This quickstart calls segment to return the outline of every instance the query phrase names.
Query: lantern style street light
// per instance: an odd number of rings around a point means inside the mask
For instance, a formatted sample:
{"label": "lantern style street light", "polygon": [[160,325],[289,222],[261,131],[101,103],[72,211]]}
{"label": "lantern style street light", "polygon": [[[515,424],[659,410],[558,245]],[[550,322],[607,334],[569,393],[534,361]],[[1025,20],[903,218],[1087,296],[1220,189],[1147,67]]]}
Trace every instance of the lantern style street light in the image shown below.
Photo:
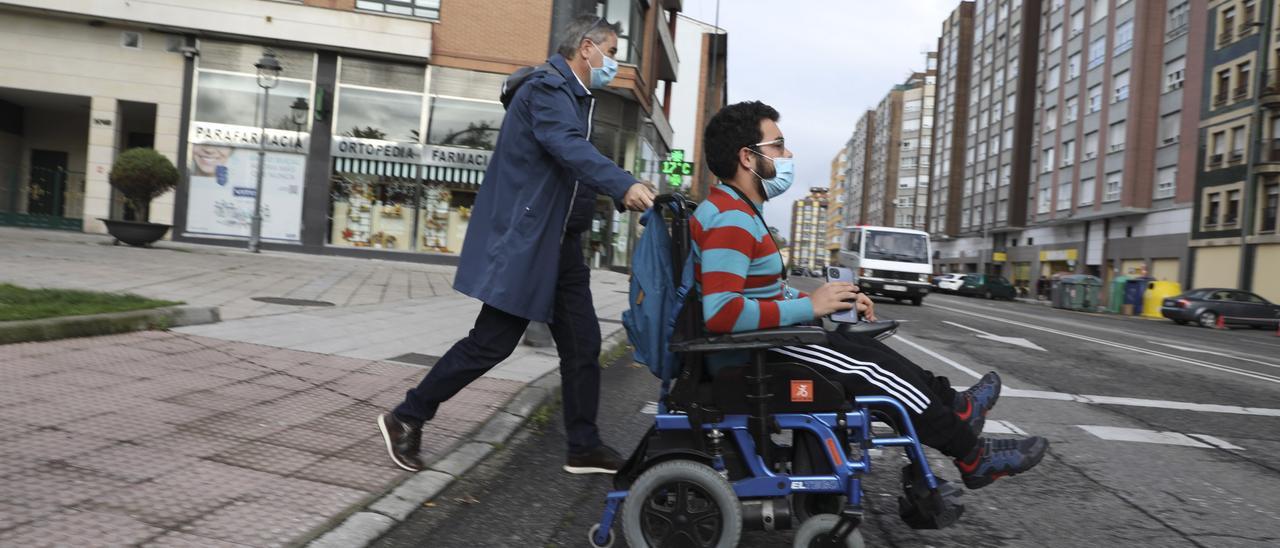
{"label": "lantern style street light", "polygon": [[266,50],[256,64],[258,85],[264,90],[262,104],[261,132],[259,138],[259,148],[256,185],[254,200],[254,207],[251,222],[251,232],[248,247],[249,252],[258,253],[260,250],[261,224],[262,220],[261,209],[267,133],[269,98],[270,90],[277,86],[282,67],[273,51]]}

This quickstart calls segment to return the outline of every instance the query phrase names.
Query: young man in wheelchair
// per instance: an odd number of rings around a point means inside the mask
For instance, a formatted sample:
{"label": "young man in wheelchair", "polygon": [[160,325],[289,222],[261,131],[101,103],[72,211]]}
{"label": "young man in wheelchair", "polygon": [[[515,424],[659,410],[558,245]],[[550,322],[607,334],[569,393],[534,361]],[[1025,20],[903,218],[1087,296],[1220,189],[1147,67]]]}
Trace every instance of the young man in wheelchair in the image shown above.
{"label": "young man in wheelchair", "polygon": [[[711,119],[704,131],[704,151],[709,168],[721,182],[710,189],[708,198],[698,206],[691,222],[696,284],[701,296],[705,327],[711,333],[727,333],[809,323],[854,306],[868,319],[875,320],[873,302],[850,283],[829,282],[808,296],[785,285],[783,261],[760,213],[761,203],[784,193],[793,181],[793,161],[777,123],[779,112],[761,102],[744,102],[726,106]],[[789,346],[769,350],[770,362],[803,362],[844,387],[850,395],[888,395],[902,402],[909,412],[921,442],[953,458],[968,489],[981,488],[1004,476],[1026,472],[1040,461],[1049,446],[1045,438],[997,439],[981,437],[985,417],[1000,395],[1000,379],[993,371],[965,391],[954,391],[947,378],[933,375],[870,336],[832,331],[825,345]],[[707,357],[710,369],[747,362],[747,352],[722,352]]]}

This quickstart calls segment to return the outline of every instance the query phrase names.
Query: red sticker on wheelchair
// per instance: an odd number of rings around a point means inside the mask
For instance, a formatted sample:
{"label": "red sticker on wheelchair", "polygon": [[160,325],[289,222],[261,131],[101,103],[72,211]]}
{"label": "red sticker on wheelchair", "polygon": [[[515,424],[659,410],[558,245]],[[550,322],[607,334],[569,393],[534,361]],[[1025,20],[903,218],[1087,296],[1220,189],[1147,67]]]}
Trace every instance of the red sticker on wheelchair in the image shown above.
{"label": "red sticker on wheelchair", "polygon": [[791,391],[790,402],[814,402],[813,391],[813,381],[809,380],[791,380]]}

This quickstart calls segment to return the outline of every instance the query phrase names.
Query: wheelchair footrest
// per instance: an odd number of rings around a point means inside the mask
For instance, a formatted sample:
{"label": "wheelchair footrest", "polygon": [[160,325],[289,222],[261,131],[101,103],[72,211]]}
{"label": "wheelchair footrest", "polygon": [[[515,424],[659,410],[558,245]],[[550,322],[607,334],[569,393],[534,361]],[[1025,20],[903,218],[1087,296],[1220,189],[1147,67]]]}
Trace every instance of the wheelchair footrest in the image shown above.
{"label": "wheelchair footrest", "polygon": [[918,468],[912,464],[907,464],[902,470],[903,496],[899,496],[899,516],[907,525],[914,529],[943,529],[957,522],[964,510],[964,505],[958,501],[965,491],[942,479],[937,477],[938,488],[936,492],[929,489]]}

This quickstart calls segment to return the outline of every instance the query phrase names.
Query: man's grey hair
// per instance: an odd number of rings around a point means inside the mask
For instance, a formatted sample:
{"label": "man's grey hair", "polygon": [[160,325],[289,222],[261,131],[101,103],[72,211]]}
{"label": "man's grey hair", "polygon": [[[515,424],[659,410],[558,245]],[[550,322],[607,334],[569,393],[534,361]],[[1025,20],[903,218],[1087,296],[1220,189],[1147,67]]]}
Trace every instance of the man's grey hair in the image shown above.
{"label": "man's grey hair", "polygon": [[601,17],[591,14],[584,14],[575,17],[562,34],[557,51],[561,55],[568,59],[573,59],[583,39],[588,39],[598,45],[604,43],[610,35],[621,35],[621,23],[610,23]]}

